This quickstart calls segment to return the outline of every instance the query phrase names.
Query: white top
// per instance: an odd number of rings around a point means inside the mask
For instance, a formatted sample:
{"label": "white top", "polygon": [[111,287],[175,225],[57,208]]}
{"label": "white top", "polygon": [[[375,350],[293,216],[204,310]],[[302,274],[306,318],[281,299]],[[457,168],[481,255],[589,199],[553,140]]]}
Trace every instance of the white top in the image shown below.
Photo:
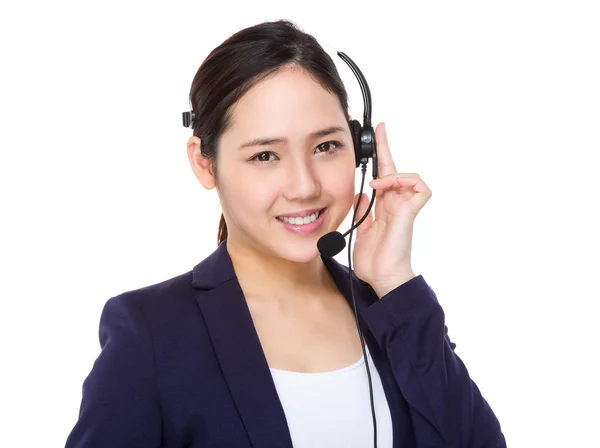
{"label": "white top", "polygon": [[[367,448],[373,446],[373,422],[370,401],[368,378],[363,356],[359,360],[347,367],[338,370],[314,373],[303,373],[270,368],[278,394],[284,410],[294,448],[349,448],[354,447]],[[391,448],[393,440],[392,424],[389,408],[379,375],[367,347],[365,346],[370,369],[377,426],[377,448]]]}

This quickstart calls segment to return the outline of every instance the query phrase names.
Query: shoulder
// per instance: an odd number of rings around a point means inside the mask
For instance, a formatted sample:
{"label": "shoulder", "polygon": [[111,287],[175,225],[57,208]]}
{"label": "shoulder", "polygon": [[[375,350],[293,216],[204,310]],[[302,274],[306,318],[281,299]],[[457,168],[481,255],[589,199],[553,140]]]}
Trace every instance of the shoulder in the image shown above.
{"label": "shoulder", "polygon": [[110,301],[134,304],[143,309],[155,306],[166,306],[179,299],[193,295],[194,288],[192,286],[192,270],[171,278],[149,285],[134,289],[122,292],[116,296],[111,298]]}
{"label": "shoulder", "polygon": [[130,327],[157,327],[170,322],[174,325],[178,317],[192,313],[196,307],[195,298],[199,291],[192,286],[192,270],[157,283],[131,290],[125,291],[108,299],[103,308],[101,318],[101,324],[119,325],[119,322]]}

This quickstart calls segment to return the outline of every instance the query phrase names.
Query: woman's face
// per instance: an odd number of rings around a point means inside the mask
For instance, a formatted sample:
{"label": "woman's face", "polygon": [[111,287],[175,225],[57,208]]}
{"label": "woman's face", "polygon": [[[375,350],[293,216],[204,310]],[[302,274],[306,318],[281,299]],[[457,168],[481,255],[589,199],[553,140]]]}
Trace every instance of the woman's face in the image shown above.
{"label": "woman's face", "polygon": [[[323,88],[305,71],[294,67],[284,69],[257,84],[244,95],[232,109],[232,126],[221,136],[218,152],[217,189],[227,224],[230,243],[265,252],[273,256],[296,262],[308,262],[318,256],[317,241],[321,236],[338,228],[352,207],[355,185],[355,159],[349,127],[337,97]],[[315,224],[302,226],[296,222],[286,223],[277,218],[310,209],[326,209],[317,220],[321,224],[314,230]]]}

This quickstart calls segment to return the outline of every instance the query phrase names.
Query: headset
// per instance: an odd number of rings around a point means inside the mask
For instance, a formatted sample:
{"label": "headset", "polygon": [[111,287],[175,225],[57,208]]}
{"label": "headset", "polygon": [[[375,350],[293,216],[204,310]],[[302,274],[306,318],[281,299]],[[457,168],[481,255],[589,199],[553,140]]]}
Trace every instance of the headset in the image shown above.
{"label": "headset", "polygon": [[[349,66],[357,79],[361,89],[364,104],[363,123],[355,119],[348,121],[352,137],[355,156],[356,168],[361,167],[362,178],[358,200],[353,215],[351,228],[343,234],[336,231],[325,234],[317,241],[317,247],[322,257],[332,258],[343,250],[346,245],[344,237],[349,234],[348,257],[350,287],[357,327],[361,342],[368,379],[374,431],[374,447],[377,448],[377,428],[374,404],[372,383],[369,365],[366,354],[364,338],[359,323],[353,287],[352,274],[352,255],[351,251],[352,233],[369,215],[375,200],[377,190],[373,189],[369,206],[362,218],[356,223],[356,216],[360,203],[364,186],[365,176],[368,162],[372,158],[372,176],[374,180],[378,177],[377,162],[377,152],[375,134],[371,124],[371,108],[372,104],[369,86],[363,74],[353,60],[344,53],[338,51],[337,55]],[[191,127],[196,117],[196,110],[182,112],[183,127]]]}

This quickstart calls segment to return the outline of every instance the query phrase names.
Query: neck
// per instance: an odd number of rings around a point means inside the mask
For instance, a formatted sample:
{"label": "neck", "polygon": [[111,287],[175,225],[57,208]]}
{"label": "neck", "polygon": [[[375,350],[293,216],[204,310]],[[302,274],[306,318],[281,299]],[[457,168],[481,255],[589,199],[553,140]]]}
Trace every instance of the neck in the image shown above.
{"label": "neck", "polygon": [[231,259],[238,280],[245,294],[256,296],[281,297],[291,291],[293,297],[320,297],[327,293],[337,291],[336,285],[327,268],[319,256],[305,263],[300,263],[282,259],[260,251],[226,240],[227,250]]}

